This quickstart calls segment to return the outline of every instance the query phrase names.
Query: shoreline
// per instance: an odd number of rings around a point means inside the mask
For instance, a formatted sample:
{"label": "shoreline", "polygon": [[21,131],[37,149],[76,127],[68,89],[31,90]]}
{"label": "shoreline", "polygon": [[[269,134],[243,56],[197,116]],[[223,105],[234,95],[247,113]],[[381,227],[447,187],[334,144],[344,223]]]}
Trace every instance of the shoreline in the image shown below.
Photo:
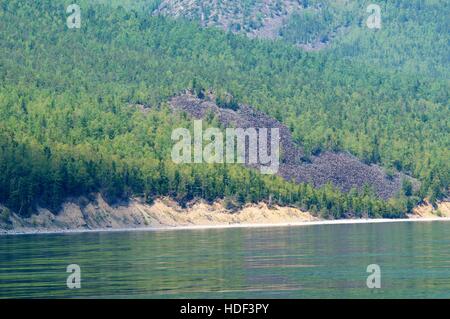
{"label": "shoreline", "polygon": [[90,233],[124,232],[146,232],[192,230],[234,229],[239,228],[263,228],[286,227],[318,226],[323,225],[339,225],[362,224],[376,224],[389,223],[412,222],[450,222],[450,217],[428,217],[424,218],[418,217],[411,217],[413,218],[390,219],[386,218],[368,219],[350,219],[328,220],[303,221],[295,222],[267,223],[239,223],[227,224],[205,225],[192,225],[168,226],[129,228],[108,228],[86,229],[72,229],[50,230],[10,231],[0,232],[0,236],[29,235],[54,235]]}
{"label": "shoreline", "polygon": [[195,201],[183,209],[176,201],[169,198],[158,198],[150,205],[136,198],[114,206],[109,205],[98,193],[96,198],[90,201],[81,198],[65,202],[59,212],[55,214],[46,209],[39,208],[35,215],[25,218],[13,213],[9,215],[9,223],[0,222],[0,235],[55,234],[62,234],[102,232],[159,231],[225,229],[230,228],[252,228],[291,227],[325,225],[389,223],[395,222],[440,221],[450,221],[450,202],[441,202],[436,209],[428,203],[416,207],[412,213],[402,218],[355,218],[328,220],[319,218],[310,212],[293,207],[273,205],[269,207],[266,203],[248,204],[234,211],[227,208],[223,202],[208,203],[203,201]]}

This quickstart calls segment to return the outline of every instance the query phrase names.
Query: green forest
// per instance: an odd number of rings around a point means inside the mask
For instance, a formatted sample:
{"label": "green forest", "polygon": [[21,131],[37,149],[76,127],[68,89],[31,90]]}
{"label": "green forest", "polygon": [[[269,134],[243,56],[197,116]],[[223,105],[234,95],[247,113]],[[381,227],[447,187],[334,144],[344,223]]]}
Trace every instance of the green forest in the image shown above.
{"label": "green forest", "polygon": [[[156,196],[169,196],[184,204],[197,197],[210,201],[224,197],[239,205],[271,199],[274,203],[307,209],[325,218],[341,218],[351,216],[384,217],[402,217],[425,196],[433,202],[448,195],[450,177],[449,28],[445,1],[384,1],[391,11],[380,32],[355,28],[325,51],[304,52],[288,41],[252,39],[213,28],[202,28],[196,22],[151,15],[135,6],[127,7],[80,1],[82,24],[80,29],[68,29],[66,8],[70,1],[44,0],[27,1],[2,0],[0,4],[0,178],[0,203],[23,216],[30,216],[38,206],[57,211],[64,199],[100,191],[110,202],[142,195],[150,204]],[[365,162],[380,164],[389,171],[397,170],[417,178],[421,183],[420,189],[413,194],[408,184],[397,197],[384,201],[377,198],[369,187],[361,191],[340,192],[330,184],[317,190],[306,184],[294,184],[275,176],[266,176],[237,164],[209,165],[175,165],[170,158],[172,129],[178,127],[191,127],[191,121],[181,114],[174,114],[167,108],[167,99],[195,85],[213,91],[231,93],[238,102],[251,105],[287,125],[298,143],[310,154],[324,150],[349,151]],[[355,9],[355,15],[348,22],[357,26],[365,12]],[[324,20],[308,18],[308,23],[319,23],[311,32],[322,32]],[[330,20],[352,15],[331,10]],[[150,106],[144,114],[135,104]],[[292,23],[289,28],[298,27],[302,23]]]}
{"label": "green forest", "polygon": [[[429,77],[448,78],[449,70],[449,30],[448,13],[450,9],[450,2],[443,0],[394,0],[368,1],[364,0],[344,1],[332,1],[310,0],[304,12],[292,16],[281,31],[284,35],[283,39],[291,43],[306,43],[317,39],[330,42],[329,54],[334,58],[354,62],[369,64],[381,69],[399,71],[413,75],[419,74]],[[366,20],[370,14],[365,10],[369,4],[378,4],[381,9],[381,28],[372,32],[365,26]],[[315,9],[321,3],[320,9]]]}

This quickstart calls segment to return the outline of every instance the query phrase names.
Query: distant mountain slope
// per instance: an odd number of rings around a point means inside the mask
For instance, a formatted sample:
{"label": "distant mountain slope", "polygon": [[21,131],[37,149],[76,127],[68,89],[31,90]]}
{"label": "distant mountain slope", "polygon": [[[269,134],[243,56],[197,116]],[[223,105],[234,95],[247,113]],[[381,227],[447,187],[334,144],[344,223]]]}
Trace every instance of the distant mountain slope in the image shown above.
{"label": "distant mountain slope", "polygon": [[[371,2],[364,0],[353,1],[341,0],[324,1],[320,0],[230,0],[223,1],[209,0],[196,1],[192,0],[149,0],[154,15],[161,15],[198,21],[204,26],[214,26],[236,33],[243,33],[251,37],[274,39],[281,39],[309,51],[320,50],[332,46],[332,54],[339,58],[349,58],[368,63],[378,63],[379,67],[405,71],[411,73],[421,73],[428,76],[446,77],[450,70],[449,50],[450,28],[448,17],[450,10],[450,2],[443,0],[403,0]],[[382,26],[380,30],[370,30],[366,25],[366,21],[372,12],[366,12],[369,4],[380,5]]]}
{"label": "distant mountain slope", "polygon": [[243,32],[252,37],[270,38],[273,39],[278,37],[281,28],[292,14],[303,9],[301,2],[297,0],[290,0],[278,1],[274,0],[256,1],[251,1],[247,0],[241,1],[217,1],[213,0],[209,1],[181,0],[163,0],[153,12],[156,15],[160,14],[177,18],[185,18],[199,21],[204,26],[214,26],[219,27],[227,31],[238,32]]}
{"label": "distant mountain slope", "polygon": [[[295,24],[305,17],[319,17],[323,10],[323,5],[314,1],[288,0],[245,0],[241,1],[233,0],[220,1],[212,0],[199,1],[191,0],[163,0],[154,2],[152,15],[162,15],[177,18],[182,18],[194,21],[199,21],[202,26],[215,27],[235,33],[243,33],[250,37],[273,39],[283,38],[308,50],[320,49],[327,45],[335,32],[330,25],[326,30],[322,27],[302,25],[300,31],[300,26]],[[299,34],[293,36],[294,31]]]}

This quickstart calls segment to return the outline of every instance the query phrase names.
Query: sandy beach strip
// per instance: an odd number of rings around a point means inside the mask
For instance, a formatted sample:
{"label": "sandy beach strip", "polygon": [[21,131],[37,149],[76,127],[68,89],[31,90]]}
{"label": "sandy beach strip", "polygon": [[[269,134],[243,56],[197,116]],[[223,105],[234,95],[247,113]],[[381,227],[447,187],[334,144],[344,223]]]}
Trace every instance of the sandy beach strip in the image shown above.
{"label": "sandy beach strip", "polygon": [[427,218],[422,218],[412,217],[414,218],[390,219],[351,219],[329,220],[306,221],[292,222],[268,223],[244,223],[222,224],[194,225],[166,226],[149,227],[129,228],[109,228],[85,229],[44,230],[16,231],[13,230],[0,233],[0,235],[28,235],[61,234],[95,233],[104,232],[137,232],[160,231],[200,230],[228,229],[235,228],[263,228],[286,227],[316,226],[325,225],[340,225],[363,224],[401,223],[402,222],[450,222],[450,218],[435,217]]}

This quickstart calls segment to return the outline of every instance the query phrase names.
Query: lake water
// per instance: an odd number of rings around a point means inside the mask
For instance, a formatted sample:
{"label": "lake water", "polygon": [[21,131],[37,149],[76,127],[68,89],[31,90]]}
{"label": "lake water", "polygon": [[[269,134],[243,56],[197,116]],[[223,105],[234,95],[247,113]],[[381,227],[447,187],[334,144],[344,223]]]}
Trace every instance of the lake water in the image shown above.
{"label": "lake water", "polygon": [[[160,231],[116,232],[38,235],[0,236],[0,298],[17,297],[54,297],[75,298],[79,297],[114,298],[359,298],[367,297],[372,298],[450,298],[450,222],[400,222],[402,223],[326,225],[287,227]],[[81,289],[68,289],[66,285],[66,267],[70,264],[78,264],[81,269]],[[366,269],[369,264],[378,264],[381,269],[381,289],[369,289],[366,285],[367,274]]]}

